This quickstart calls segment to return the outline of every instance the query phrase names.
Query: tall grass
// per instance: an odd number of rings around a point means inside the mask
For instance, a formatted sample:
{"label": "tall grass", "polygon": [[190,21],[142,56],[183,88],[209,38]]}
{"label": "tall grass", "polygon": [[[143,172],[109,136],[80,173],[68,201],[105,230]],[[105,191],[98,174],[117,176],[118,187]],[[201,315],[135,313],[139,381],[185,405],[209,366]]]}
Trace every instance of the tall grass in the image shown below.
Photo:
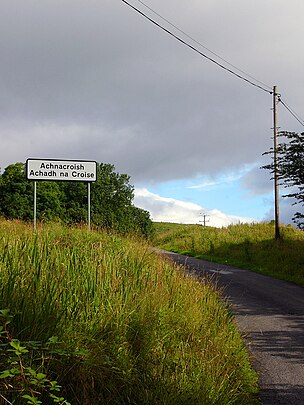
{"label": "tall grass", "polygon": [[[46,342],[51,336],[57,336],[60,342],[59,354],[40,365],[62,384],[65,397],[73,404],[184,404],[248,404],[254,401],[253,394],[256,390],[257,376],[251,369],[245,347],[232,319],[215,289],[205,281],[192,279],[181,270],[151,251],[147,242],[104,233],[91,232],[81,229],[70,229],[57,225],[49,225],[40,229],[35,233],[26,225],[0,220],[0,308],[10,308],[15,315],[12,324],[12,335],[21,340]],[[0,394],[7,395],[5,383],[0,380]]]}
{"label": "tall grass", "polygon": [[288,226],[281,226],[282,239],[274,240],[274,225],[270,223],[248,224],[233,225],[223,229],[193,225],[187,225],[155,223],[155,245],[165,249],[231,265],[247,268],[258,272],[294,282],[304,286],[304,232]]}

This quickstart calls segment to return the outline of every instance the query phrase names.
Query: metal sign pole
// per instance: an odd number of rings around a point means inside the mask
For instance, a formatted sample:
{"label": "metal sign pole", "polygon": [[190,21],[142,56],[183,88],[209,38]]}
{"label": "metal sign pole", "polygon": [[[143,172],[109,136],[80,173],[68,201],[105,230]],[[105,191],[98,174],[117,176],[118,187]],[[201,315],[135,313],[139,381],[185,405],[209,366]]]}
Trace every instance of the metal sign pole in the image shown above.
{"label": "metal sign pole", "polygon": [[73,160],[49,159],[43,159],[29,158],[26,162],[26,176],[27,180],[34,180],[34,230],[36,230],[36,207],[37,203],[36,196],[36,181],[42,180],[45,181],[55,181],[59,180],[64,181],[69,181],[88,182],[88,228],[90,231],[91,225],[91,203],[90,190],[91,182],[95,182],[97,179],[97,161]]}
{"label": "metal sign pole", "polygon": [[37,206],[36,193],[36,181],[34,181],[34,232],[36,229],[36,210]]}
{"label": "metal sign pole", "polygon": [[90,232],[90,224],[91,220],[90,215],[90,207],[91,203],[90,198],[90,182],[88,182],[88,229]]}

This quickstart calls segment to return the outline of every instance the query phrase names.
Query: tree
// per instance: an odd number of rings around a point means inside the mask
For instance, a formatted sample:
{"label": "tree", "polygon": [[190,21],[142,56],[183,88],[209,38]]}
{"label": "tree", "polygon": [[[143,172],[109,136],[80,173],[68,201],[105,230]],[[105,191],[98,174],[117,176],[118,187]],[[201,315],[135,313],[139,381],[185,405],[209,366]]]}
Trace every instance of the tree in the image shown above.
{"label": "tree", "polygon": [[82,182],[72,182],[62,181],[58,183],[62,194],[62,208],[61,219],[66,223],[70,224],[75,223],[79,223],[87,221],[87,189],[86,185]]}
{"label": "tree", "polygon": [[150,218],[150,213],[147,211],[134,206],[132,206],[130,210],[131,216],[131,221],[130,221],[134,229],[134,231],[138,231],[143,234],[147,238],[152,236],[153,234],[153,224]]}
{"label": "tree", "polygon": [[115,167],[110,164],[106,164],[100,163],[97,168],[97,181],[92,184],[92,194],[91,198],[92,206],[92,222],[97,225],[109,228],[115,228],[119,230],[126,230],[129,216],[129,212],[134,196],[134,190],[133,186],[129,184],[130,177],[128,175],[115,172]]}
{"label": "tree", "polygon": [[[284,137],[287,141],[279,143],[277,148],[278,164],[278,174],[279,178],[282,182],[283,186],[288,188],[291,187],[295,189],[290,193],[283,196],[285,197],[290,197],[296,200],[295,204],[300,204],[303,208],[304,204],[304,133],[299,134],[294,132],[290,132],[284,131],[279,134],[280,137]],[[294,215],[293,220],[300,229],[304,230],[304,212],[296,212]],[[267,169],[274,173],[274,163],[262,167]],[[273,153],[273,148],[265,154]]]}
{"label": "tree", "polygon": [[0,211],[6,218],[10,218],[26,220],[30,220],[33,216],[32,199],[33,190],[31,184],[25,180],[25,163],[17,163],[7,167],[1,177],[0,190]]}
{"label": "tree", "polygon": [[48,221],[62,219],[64,207],[63,202],[63,194],[60,189],[59,184],[56,182],[51,181],[47,182],[43,181],[39,181],[37,184],[37,220],[44,220]]}
{"label": "tree", "polygon": [[[7,166],[1,178],[0,187],[0,213],[7,218],[14,219],[18,219],[27,221],[33,219],[33,194],[34,192],[33,183],[26,179],[25,168],[25,164],[20,162]],[[61,198],[58,184],[53,182],[39,182],[37,186],[37,220],[53,220],[60,217],[61,211]]]}
{"label": "tree", "polygon": [[[91,186],[91,224],[105,228],[115,229],[122,232],[138,231],[147,236],[151,232],[152,224],[149,213],[131,205],[134,198],[134,187],[129,183],[130,179],[129,175],[116,173],[114,165],[101,163],[97,167],[97,180]],[[49,181],[38,181],[37,186],[37,220],[61,220],[69,224],[87,222],[87,205],[88,199],[86,182],[73,182],[63,181],[59,182]],[[28,221],[33,218],[33,182],[26,179],[25,163],[17,163],[7,167],[0,177],[0,214],[10,219],[18,219]]]}

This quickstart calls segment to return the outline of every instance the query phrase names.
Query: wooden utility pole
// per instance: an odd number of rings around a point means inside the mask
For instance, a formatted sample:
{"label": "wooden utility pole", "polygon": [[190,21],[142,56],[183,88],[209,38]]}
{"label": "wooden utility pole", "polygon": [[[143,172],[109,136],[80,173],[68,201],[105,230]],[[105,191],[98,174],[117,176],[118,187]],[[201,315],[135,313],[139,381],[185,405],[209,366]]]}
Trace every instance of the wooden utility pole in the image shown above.
{"label": "wooden utility pole", "polygon": [[279,187],[278,164],[278,139],[277,141],[278,136],[277,115],[278,95],[276,85],[273,88],[273,120],[274,128],[273,126],[274,136],[274,191],[275,205],[274,209],[275,213],[275,239],[280,239],[280,230],[279,207]]}

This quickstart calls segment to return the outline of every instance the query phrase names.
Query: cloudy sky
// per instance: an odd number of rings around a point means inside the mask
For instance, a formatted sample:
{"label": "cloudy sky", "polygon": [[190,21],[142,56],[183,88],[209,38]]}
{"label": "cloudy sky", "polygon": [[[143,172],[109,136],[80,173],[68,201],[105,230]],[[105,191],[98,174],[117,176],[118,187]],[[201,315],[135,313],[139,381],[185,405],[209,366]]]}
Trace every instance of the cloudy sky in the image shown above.
{"label": "cloudy sky", "polygon": [[[273,188],[269,173],[259,167],[269,162],[269,158],[261,155],[272,146],[272,95],[234,76],[187,47],[154,25],[120,0],[26,0],[2,0],[0,18],[0,166],[2,171],[10,164],[32,158],[82,159],[114,164],[118,172],[129,174],[136,191],[135,204],[150,211],[154,220],[182,222],[199,222],[204,214],[211,225],[221,226],[234,222],[273,219]],[[238,68],[262,82],[262,87],[270,91],[275,84],[283,98],[300,116],[304,116],[303,81],[304,0],[190,0],[186,1],[176,0],[128,0],[131,4],[205,54],[241,75]],[[278,109],[278,124],[282,130],[302,132],[303,128],[280,103]],[[288,223],[295,208],[284,198],[281,208],[282,222]]]}

